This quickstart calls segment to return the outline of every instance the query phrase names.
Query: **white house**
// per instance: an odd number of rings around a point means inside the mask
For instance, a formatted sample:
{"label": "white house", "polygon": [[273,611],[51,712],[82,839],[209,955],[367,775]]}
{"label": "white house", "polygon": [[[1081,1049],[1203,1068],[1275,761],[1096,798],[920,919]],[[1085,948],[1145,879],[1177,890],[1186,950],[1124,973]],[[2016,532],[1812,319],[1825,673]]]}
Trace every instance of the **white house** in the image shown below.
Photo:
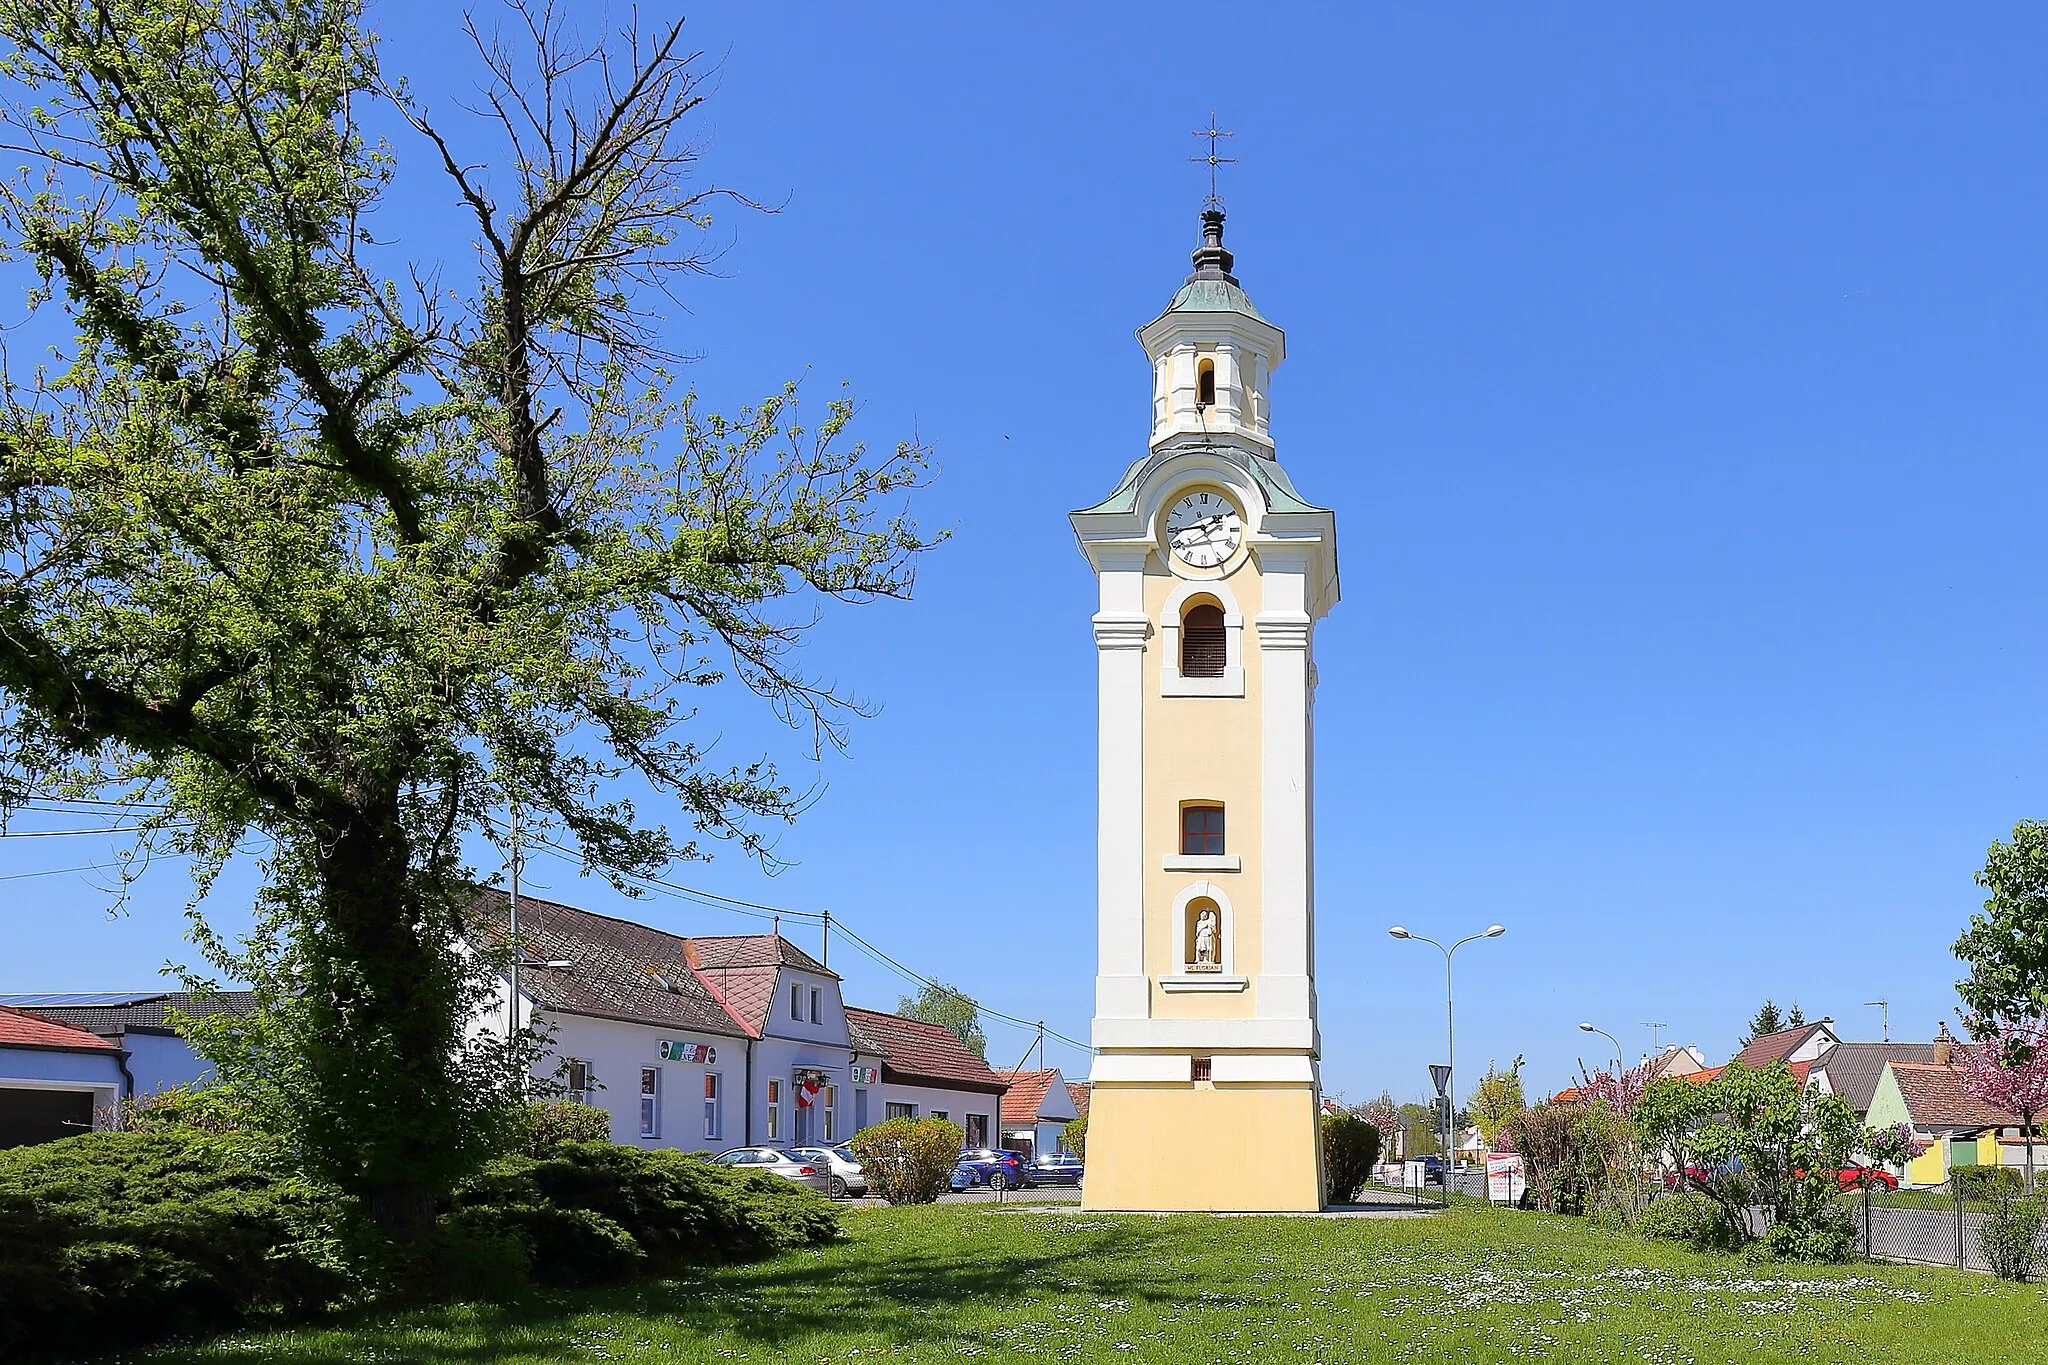
{"label": "white house", "polygon": [[182,991],[143,991],[139,992],[57,993],[38,995],[0,995],[0,1004],[27,1008],[47,1018],[104,1038],[127,1053],[128,1095],[144,1096],[175,1087],[199,1084],[211,1077],[212,1069],[170,1023],[172,1010],[194,1018],[223,1014],[246,1015],[256,1007],[253,991],[186,992]]}
{"label": "white house", "polygon": [[[938,1025],[843,1006],[839,977],[799,947],[776,934],[686,938],[636,923],[522,895],[519,904],[519,1020],[550,1038],[549,1053],[535,1071],[578,1099],[610,1112],[615,1142],[716,1152],[743,1145],[801,1146],[842,1143],[859,1130],[898,1113],[944,1116],[962,1125],[971,1146],[990,1141],[1003,1084],[974,1053]],[[508,898],[503,891],[477,889],[469,909],[477,946],[501,946],[507,933]],[[472,1024],[473,1032],[504,1033],[510,1008],[503,993]]]}
{"label": "white house", "polygon": [[1064,1128],[1081,1113],[1061,1072],[1055,1069],[996,1071],[996,1075],[1010,1085],[1001,1101],[1001,1146],[1027,1154],[1065,1150]]}
{"label": "white house", "polygon": [[986,1147],[995,1141],[1006,1082],[989,1068],[985,1060],[942,1026],[893,1014],[850,1007],[846,1012],[860,1066],[869,1066],[868,1058],[877,1058],[884,1110],[880,1117],[941,1117],[961,1126],[966,1147]]}

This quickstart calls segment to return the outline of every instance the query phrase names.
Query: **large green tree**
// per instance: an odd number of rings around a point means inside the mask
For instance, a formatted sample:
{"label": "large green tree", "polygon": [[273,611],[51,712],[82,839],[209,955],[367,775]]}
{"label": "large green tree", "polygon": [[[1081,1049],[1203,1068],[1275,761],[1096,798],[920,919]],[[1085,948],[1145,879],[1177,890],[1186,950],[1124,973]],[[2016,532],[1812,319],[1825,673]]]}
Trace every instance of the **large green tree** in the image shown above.
{"label": "large green tree", "polygon": [[[288,973],[285,1049],[296,1151],[401,1236],[424,1227],[435,1192],[480,1155],[481,1115],[507,1070],[463,1035],[479,979],[464,952],[462,843],[513,802],[621,884],[726,837],[752,852],[801,799],[766,763],[713,764],[682,699],[730,674],[788,718],[836,739],[849,711],[792,657],[820,600],[905,596],[924,538],[899,507],[926,467],[912,445],[873,458],[843,439],[847,402],[801,425],[790,389],[722,418],[670,383],[664,301],[708,260],[708,208],[725,193],[699,181],[692,130],[708,74],[675,24],[578,45],[550,13],[513,5],[497,33],[469,30],[488,75],[476,114],[444,128],[384,66],[356,0],[0,0],[0,79],[16,173],[0,189],[0,245],[22,273],[37,334],[61,339],[55,364],[5,373],[0,450],[0,807],[63,791],[133,801],[149,845],[199,854],[199,892],[245,837],[267,844],[259,954]],[[428,176],[468,220],[451,242],[383,212],[387,189],[404,173]],[[680,833],[643,820],[623,793],[635,787],[681,815]]]}
{"label": "large green tree", "polygon": [[972,999],[956,988],[937,982],[926,982],[914,999],[908,996],[900,997],[897,1012],[901,1015],[941,1026],[978,1054],[986,1056],[986,1035],[980,1022],[978,1006]]}
{"label": "large green tree", "polygon": [[1988,892],[1982,914],[1972,915],[1969,926],[1952,948],[1970,971],[1957,987],[1973,1031],[1981,1036],[2005,1026],[2022,1025],[2048,1018],[2048,823],[2026,820],[2015,825],[2011,842],[1993,842],[1983,868],[1974,875],[1977,884]]}

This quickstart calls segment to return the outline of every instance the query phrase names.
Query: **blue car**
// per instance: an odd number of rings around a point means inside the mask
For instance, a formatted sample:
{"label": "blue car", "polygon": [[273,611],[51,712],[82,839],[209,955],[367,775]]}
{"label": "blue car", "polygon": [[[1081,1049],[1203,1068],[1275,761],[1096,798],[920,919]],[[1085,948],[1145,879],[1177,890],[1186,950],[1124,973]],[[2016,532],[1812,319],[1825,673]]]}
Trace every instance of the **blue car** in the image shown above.
{"label": "blue car", "polygon": [[998,1191],[1023,1187],[1026,1182],[1022,1155],[1014,1151],[984,1148],[963,1150],[952,1174],[951,1189],[959,1191],[985,1185]]}

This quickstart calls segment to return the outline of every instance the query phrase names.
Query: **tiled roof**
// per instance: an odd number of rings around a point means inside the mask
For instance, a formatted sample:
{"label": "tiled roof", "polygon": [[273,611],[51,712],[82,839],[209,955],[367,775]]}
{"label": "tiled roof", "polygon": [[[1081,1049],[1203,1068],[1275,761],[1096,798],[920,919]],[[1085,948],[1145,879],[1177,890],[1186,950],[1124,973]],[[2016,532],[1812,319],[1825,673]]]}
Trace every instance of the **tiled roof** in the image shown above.
{"label": "tiled roof", "polygon": [[1757,1037],[1745,1046],[1733,1060],[1752,1070],[1762,1070],[1775,1061],[1783,1060],[1809,1040],[1813,1034],[1824,1027],[1824,1023],[1816,1022]]}
{"label": "tiled roof", "polygon": [[1091,1083],[1067,1081],[1066,1087],[1078,1115],[1085,1118],[1088,1113],[1091,1091]]}
{"label": "tiled roof", "polygon": [[1887,1061],[1930,1062],[1934,1061],[1934,1045],[1930,1043],[1841,1043],[1831,1048],[1818,1059],[1813,1068],[1826,1076],[1830,1090],[1860,1113],[1867,1112]]}
{"label": "tiled roof", "polygon": [[701,967],[712,970],[790,966],[815,974],[838,979],[836,974],[791,942],[779,935],[720,936],[694,936],[689,940],[696,946]]}
{"label": "tiled roof", "polygon": [[848,1006],[845,1011],[856,1049],[882,1057],[884,1079],[913,1084],[923,1083],[1000,1093],[1006,1085],[988,1066],[984,1058],[960,1042],[957,1037],[941,1026],[888,1013]]}
{"label": "tiled roof", "polygon": [[1720,1066],[1710,1067],[1678,1077],[1672,1079],[1682,1079],[1690,1083],[1703,1086],[1718,1078],[1727,1069],[1725,1064]]}
{"label": "tiled roof", "polygon": [[1006,1124],[1031,1124],[1037,1122],[1052,1087],[1061,1081],[1061,1074],[1057,1068],[1040,1070],[1002,1070],[994,1073],[1011,1087],[1004,1095],[1001,1108],[1001,1121]]}
{"label": "tiled roof", "polygon": [[1893,1061],[1890,1065],[1915,1126],[1999,1127],[2018,1124],[2018,1117],[1989,1105],[1969,1094],[1965,1087],[1962,1068],[1907,1061]]}
{"label": "tiled roof", "polygon": [[[728,1009],[745,1023],[757,1035],[765,1030],[774,1002],[775,989],[781,968],[774,965],[716,968],[704,967],[701,954],[695,956],[701,978],[721,996]],[[696,949],[699,941],[690,940],[691,949]]]}
{"label": "tiled roof", "polygon": [[211,993],[169,992],[139,998],[126,1005],[39,1006],[36,1013],[92,1033],[111,1036],[130,1028],[167,1029],[166,1013],[173,1008],[196,1018],[219,1014],[246,1015],[255,1009],[256,999],[254,991],[228,991]]}
{"label": "tiled roof", "polygon": [[94,1034],[23,1009],[0,1005],[0,1047],[8,1047],[78,1051],[120,1052],[113,1043]]}
{"label": "tiled roof", "polygon": [[[520,976],[521,989],[543,1010],[745,1037],[750,1031],[688,960],[692,941],[650,927],[521,894],[519,934],[526,953]],[[508,901],[503,891],[476,888],[468,908],[471,936],[486,947],[504,944]],[[567,960],[567,968],[549,968],[534,963]]]}

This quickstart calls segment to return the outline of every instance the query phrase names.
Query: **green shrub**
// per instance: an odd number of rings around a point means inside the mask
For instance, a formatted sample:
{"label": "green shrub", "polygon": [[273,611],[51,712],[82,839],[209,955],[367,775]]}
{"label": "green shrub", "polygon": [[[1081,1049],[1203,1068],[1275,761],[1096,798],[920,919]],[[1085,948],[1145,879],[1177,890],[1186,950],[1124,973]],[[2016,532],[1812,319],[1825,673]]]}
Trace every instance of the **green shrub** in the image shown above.
{"label": "green shrub", "polygon": [[530,1102],[525,1111],[522,1124],[523,1147],[527,1155],[542,1158],[567,1143],[588,1141],[607,1142],[611,1141],[611,1117],[606,1110],[575,1101],[556,1100]]}
{"label": "green shrub", "polygon": [[1651,1201],[1638,1215],[1634,1227],[1642,1235],[1658,1239],[1680,1241],[1701,1249],[1726,1249],[1737,1241],[1720,1206],[1703,1192],[1687,1190],[1661,1196]]}
{"label": "green shrub", "polygon": [[1857,1241],[1857,1228],[1852,1216],[1842,1203],[1835,1201],[1807,1210],[1800,1219],[1778,1219],[1748,1250],[1754,1258],[1839,1263],[1852,1259]]}
{"label": "green shrub", "polygon": [[515,1156],[500,1159],[458,1187],[445,1223],[473,1237],[509,1239],[522,1249],[531,1278],[547,1285],[617,1283],[646,1269],[754,1258],[792,1247],[825,1243],[839,1235],[836,1209],[820,1195],[773,1174],[730,1170],[672,1150],[644,1151],[605,1142],[569,1142],[544,1157]]}
{"label": "green shrub", "polygon": [[1996,1275],[2009,1280],[2024,1281],[2031,1277],[2036,1263],[2048,1257],[2048,1246],[2044,1246],[2044,1232],[2048,1232],[2048,1197],[2037,1194],[2027,1197],[2014,1196],[2001,1199],[1990,1213],[1986,1214],[1980,1227],[1980,1244]]}
{"label": "green shrub", "polygon": [[1965,1199],[1992,1200],[2019,1194],[2023,1186],[2022,1173],[2017,1169],[2001,1165],[1979,1164],[1957,1164],[1950,1169],[1951,1189],[1960,1188]]}
{"label": "green shrub", "polygon": [[1065,1125],[1062,1131],[1062,1140],[1067,1149],[1078,1157],[1085,1159],[1085,1149],[1088,1121],[1088,1116],[1083,1114]]}
{"label": "green shrub", "polygon": [[896,1118],[858,1132],[848,1145],[864,1170],[871,1191],[891,1204],[933,1203],[949,1186],[951,1172],[958,1162],[963,1140],[962,1129],[948,1120]]}
{"label": "green shrub", "polygon": [[1361,1187],[1369,1178],[1379,1155],[1380,1133],[1375,1126],[1348,1112],[1325,1113],[1320,1124],[1326,1201],[1332,1204],[1352,1203]]}
{"label": "green shrub", "polygon": [[168,1336],[217,1332],[262,1315],[306,1313],[352,1295],[352,1280],[329,1233],[339,1208],[335,1197],[250,1155],[265,1149],[230,1136],[166,1130],[91,1133],[0,1154],[0,1359],[96,1352]]}

